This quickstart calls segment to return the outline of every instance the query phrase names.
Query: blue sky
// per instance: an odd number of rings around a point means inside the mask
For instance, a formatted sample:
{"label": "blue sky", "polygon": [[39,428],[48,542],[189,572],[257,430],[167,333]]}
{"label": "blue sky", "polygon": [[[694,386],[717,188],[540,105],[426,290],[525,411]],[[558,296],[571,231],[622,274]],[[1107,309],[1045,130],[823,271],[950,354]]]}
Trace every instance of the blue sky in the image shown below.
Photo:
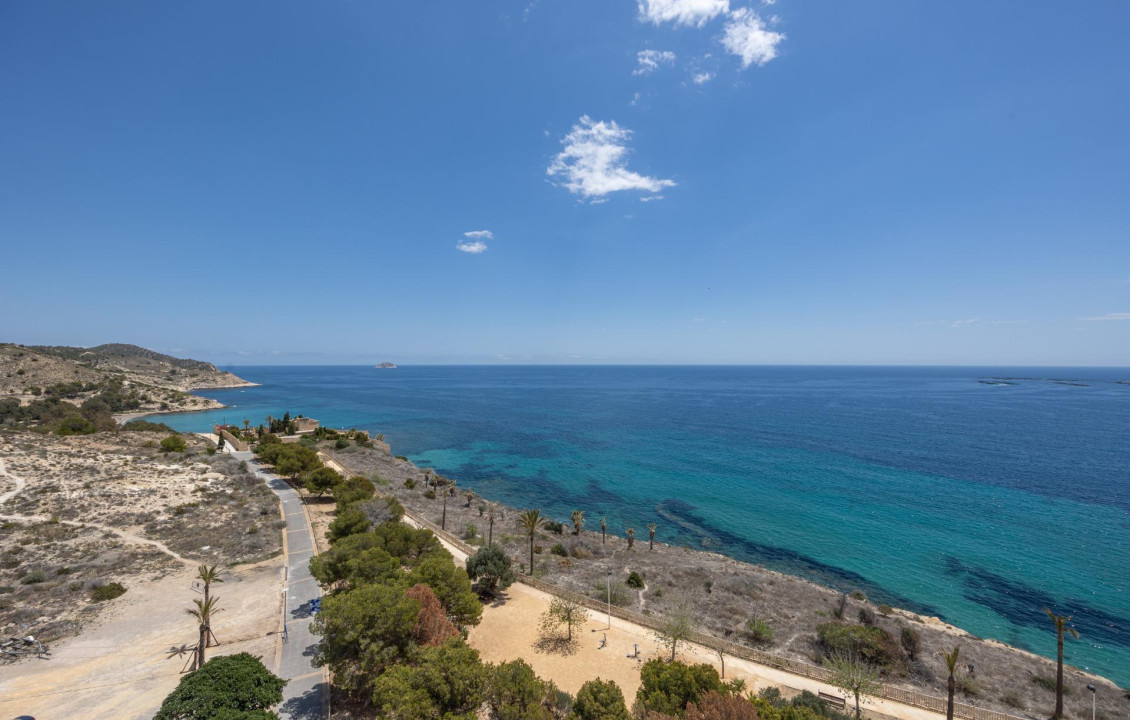
{"label": "blue sky", "polygon": [[1130,5],[1121,2],[1057,3],[754,2],[731,0],[554,0],[438,3],[148,2],[0,4],[0,337],[14,342],[85,345],[124,341],[224,363],[447,362],[645,362],[1127,365],[1130,354],[1130,70]]}

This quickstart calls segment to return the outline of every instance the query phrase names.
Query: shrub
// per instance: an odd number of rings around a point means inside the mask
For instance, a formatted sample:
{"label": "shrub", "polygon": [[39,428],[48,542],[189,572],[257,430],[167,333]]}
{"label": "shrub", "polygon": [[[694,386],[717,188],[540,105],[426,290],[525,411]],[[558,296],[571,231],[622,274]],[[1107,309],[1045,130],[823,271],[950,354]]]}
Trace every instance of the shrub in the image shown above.
{"label": "shrub", "polygon": [[569,554],[561,543],[557,543],[550,549],[550,553],[561,557],[565,557]]}
{"label": "shrub", "polygon": [[760,716],[752,702],[738,694],[723,694],[716,691],[712,691],[702,696],[697,703],[693,702],[688,704],[686,710],[686,720],[760,720]]}
{"label": "shrub", "polygon": [[350,446],[350,442],[344,438],[338,438],[334,444],[335,449],[339,449],[339,450],[347,448]]}
{"label": "shrub", "polygon": [[64,436],[92,434],[96,432],[97,428],[93,422],[81,417],[70,417],[62,420],[55,431],[57,435]]}
{"label": "shrub", "polygon": [[594,584],[588,593],[590,597],[601,602],[608,602],[610,597],[611,604],[620,607],[628,606],[631,602],[631,599],[627,592],[621,584],[611,584],[611,586],[599,582]]}
{"label": "shrub", "polygon": [[479,581],[479,589],[486,594],[492,594],[500,589],[504,589],[514,582],[515,574],[511,566],[511,560],[498,545],[492,545],[480,549],[467,560],[466,570],[470,579]]}
{"label": "shrub", "polygon": [[851,598],[862,602],[866,602],[867,598],[866,594],[861,590],[855,590],[850,593]]}
{"label": "shrub", "polygon": [[921,642],[920,635],[917,631],[911,628],[902,628],[900,635],[901,644],[908,657],[912,660],[915,660],[919,651]]}
{"label": "shrub", "polygon": [[631,571],[625,583],[627,586],[637,589],[643,589],[645,585],[644,579],[642,575],[636,571]]}
{"label": "shrub", "polygon": [[46,581],[47,577],[46,573],[42,570],[33,570],[24,575],[20,580],[21,584],[30,585],[42,583]]}
{"label": "shrub", "polygon": [[857,656],[869,663],[885,667],[889,667],[902,659],[899,647],[890,634],[878,627],[858,625],[845,625],[837,623],[826,623],[817,627],[818,639],[828,655],[839,653],[846,656]]}
{"label": "shrub", "polygon": [[864,606],[860,608],[858,615],[859,620],[861,624],[872,626],[876,625],[877,620],[875,612],[869,606]]}
{"label": "shrub", "polygon": [[126,431],[147,432],[160,432],[170,434],[177,433],[173,428],[163,423],[155,423],[140,419],[127,422],[122,426],[122,430]]}
{"label": "shrub", "polygon": [[160,450],[165,453],[176,452],[184,452],[187,446],[185,440],[178,435],[170,435],[162,440],[160,444]]}
{"label": "shrub", "polygon": [[589,550],[579,545],[575,545],[570,548],[570,554],[573,558],[580,559],[591,559],[593,555]]}
{"label": "shrub", "polygon": [[678,661],[666,662],[657,658],[648,661],[641,667],[641,684],[636,697],[636,711],[644,715],[653,712],[683,718],[688,703],[696,703],[705,693],[721,691],[722,684],[716,669],[707,664],[689,665]]}
{"label": "shrub", "polygon": [[268,710],[282,701],[282,688],[287,683],[270,672],[259,659],[247,653],[216,657],[205,663],[202,668],[182,678],[176,688],[163,702],[153,720],[211,720],[215,718],[254,718],[258,720],[267,720],[275,715]]}
{"label": "shrub", "polygon": [[573,712],[579,720],[630,720],[623,695],[618,685],[612,681],[604,681],[598,678],[584,683],[578,691],[573,704]]}
{"label": "shrub", "polygon": [[94,588],[90,595],[90,599],[96,602],[105,602],[126,594],[126,589],[124,585],[114,582]]}
{"label": "shrub", "polygon": [[551,532],[560,535],[564,533],[564,525],[558,521],[548,520],[543,525],[544,530],[548,533]]}
{"label": "shrub", "polygon": [[1026,704],[1020,694],[1015,690],[1009,690],[1001,698],[1004,704],[1012,708],[1022,710],[1026,708]]}
{"label": "shrub", "polygon": [[975,697],[982,694],[982,690],[980,685],[976,679],[967,673],[960,673],[955,675],[955,686],[958,691],[970,697]]}
{"label": "shrub", "polygon": [[424,498],[431,500],[435,500],[437,496],[434,490],[430,489],[424,492]]}
{"label": "shrub", "polygon": [[749,619],[746,624],[746,630],[748,635],[752,642],[762,645],[767,645],[772,643],[774,635],[774,631],[768,623],[761,619],[755,617]]}
{"label": "shrub", "polygon": [[892,614],[894,610],[890,605],[884,604],[880,604],[878,607],[878,612],[884,616],[888,616]]}
{"label": "shrub", "polygon": [[[1032,675],[1031,678],[1031,682],[1048,691],[1052,692],[1056,692],[1056,679],[1051,676]],[[1065,683],[1064,690],[1064,695],[1067,695],[1069,688]]]}
{"label": "shrub", "polygon": [[534,546],[534,553],[537,554],[542,554],[543,552],[543,547],[539,544]]}

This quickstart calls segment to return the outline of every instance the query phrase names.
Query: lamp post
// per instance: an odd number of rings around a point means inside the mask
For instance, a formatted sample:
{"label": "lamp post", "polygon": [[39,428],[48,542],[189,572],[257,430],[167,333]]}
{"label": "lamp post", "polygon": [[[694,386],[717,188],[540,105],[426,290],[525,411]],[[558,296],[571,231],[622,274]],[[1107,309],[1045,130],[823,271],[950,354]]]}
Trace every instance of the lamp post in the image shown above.
{"label": "lamp post", "polygon": [[1096,708],[1096,687],[1092,684],[1087,684],[1087,689],[1092,692],[1092,720],[1095,720]]}
{"label": "lamp post", "polygon": [[606,578],[607,596],[608,627],[611,628],[611,614],[610,607],[611,609],[610,592],[610,579],[612,574],[612,570],[608,570]]}

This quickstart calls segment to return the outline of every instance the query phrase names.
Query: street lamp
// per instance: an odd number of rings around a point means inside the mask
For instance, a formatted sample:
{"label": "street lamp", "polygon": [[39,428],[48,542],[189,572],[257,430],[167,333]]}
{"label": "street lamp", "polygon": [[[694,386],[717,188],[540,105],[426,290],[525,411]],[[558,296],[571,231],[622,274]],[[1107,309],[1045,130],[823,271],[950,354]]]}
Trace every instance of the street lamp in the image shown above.
{"label": "street lamp", "polygon": [[608,570],[606,578],[607,593],[608,603],[608,627],[611,628],[611,616],[610,583],[610,579],[612,574],[612,570]]}
{"label": "street lamp", "polygon": [[1087,684],[1087,689],[1092,692],[1092,720],[1095,720],[1096,706],[1096,687],[1092,684]]}

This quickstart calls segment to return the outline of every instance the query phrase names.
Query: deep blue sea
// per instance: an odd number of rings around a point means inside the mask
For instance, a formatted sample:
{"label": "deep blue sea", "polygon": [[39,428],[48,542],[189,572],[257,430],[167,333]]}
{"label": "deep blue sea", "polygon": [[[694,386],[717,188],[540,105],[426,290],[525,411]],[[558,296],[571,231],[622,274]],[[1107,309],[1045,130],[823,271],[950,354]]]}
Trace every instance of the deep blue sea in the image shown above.
{"label": "deep blue sea", "polygon": [[221,411],[168,416],[162,420],[182,430],[206,430],[216,421],[260,423],[266,415],[305,414],[333,427],[358,427],[385,434],[395,452],[453,477],[486,497],[521,507],[539,507],[561,520],[578,507],[593,519],[605,516],[616,531],[657,522],[664,542],[709,548],[843,590],[862,589],[871,599],[941,617],[972,632],[1054,657],[1055,639],[1042,607],[1073,615],[1082,639],[1066,643],[1067,660],[1130,687],[1130,384],[1130,369],[1058,368],[730,367],[403,367],[393,370],[352,367],[225,367],[263,387],[200,392],[231,406]]}

